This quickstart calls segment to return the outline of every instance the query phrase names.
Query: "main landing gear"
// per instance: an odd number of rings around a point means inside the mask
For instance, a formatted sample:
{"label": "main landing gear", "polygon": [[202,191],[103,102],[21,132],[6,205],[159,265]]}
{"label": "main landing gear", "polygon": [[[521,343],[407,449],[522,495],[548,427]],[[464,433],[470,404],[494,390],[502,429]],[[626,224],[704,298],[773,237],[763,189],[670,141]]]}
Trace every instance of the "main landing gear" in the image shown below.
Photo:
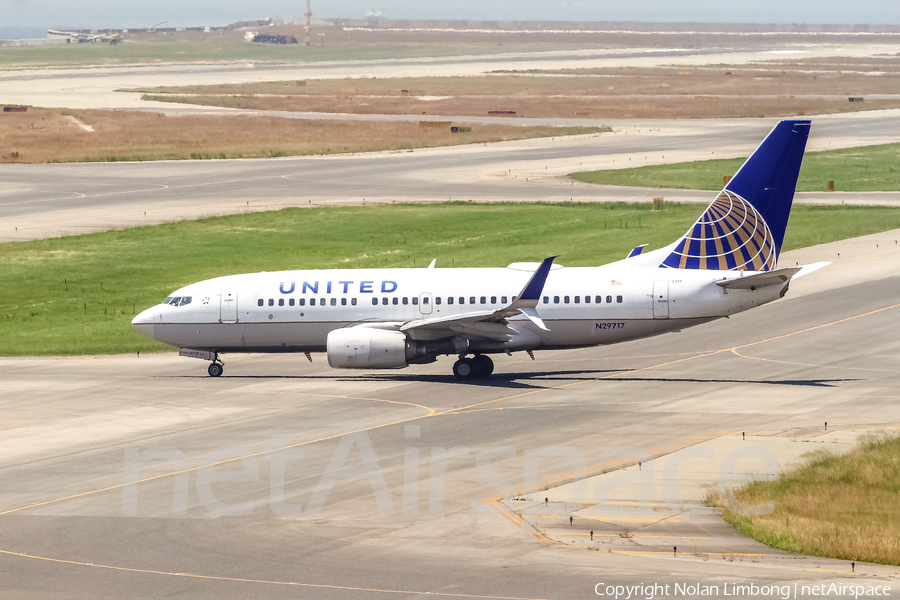
{"label": "main landing gear", "polygon": [[209,376],[214,377],[218,377],[222,375],[224,368],[223,363],[219,360],[217,352],[214,356],[213,362],[209,365],[208,370]]}
{"label": "main landing gear", "polygon": [[453,367],[453,373],[455,377],[461,380],[468,380],[487,377],[492,374],[494,366],[493,362],[488,355],[478,354],[471,358],[467,358],[463,355],[456,361]]}

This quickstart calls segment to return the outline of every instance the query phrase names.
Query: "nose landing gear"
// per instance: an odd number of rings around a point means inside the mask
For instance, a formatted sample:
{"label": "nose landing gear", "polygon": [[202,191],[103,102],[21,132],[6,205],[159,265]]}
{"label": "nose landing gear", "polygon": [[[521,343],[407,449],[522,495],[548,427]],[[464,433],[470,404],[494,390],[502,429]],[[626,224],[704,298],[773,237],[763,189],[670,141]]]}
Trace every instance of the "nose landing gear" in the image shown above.
{"label": "nose landing gear", "polygon": [[453,366],[453,373],[455,377],[461,380],[468,380],[487,377],[492,374],[494,367],[493,362],[489,356],[481,354],[476,355],[471,358],[466,358],[463,353]]}

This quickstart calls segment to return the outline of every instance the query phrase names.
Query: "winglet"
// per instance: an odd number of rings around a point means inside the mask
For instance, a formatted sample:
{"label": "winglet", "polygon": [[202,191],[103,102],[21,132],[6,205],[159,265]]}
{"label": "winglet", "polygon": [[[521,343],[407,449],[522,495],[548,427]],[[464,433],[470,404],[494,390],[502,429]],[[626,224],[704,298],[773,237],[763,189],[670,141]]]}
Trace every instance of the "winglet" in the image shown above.
{"label": "winglet", "polygon": [[520,301],[536,304],[539,299],[552,266],[553,260],[558,256],[553,256],[545,259],[532,276],[529,281],[519,294],[516,304]]}
{"label": "winglet", "polygon": [[643,250],[648,244],[645,243],[635,247],[632,249],[626,258],[631,258],[640,255]]}

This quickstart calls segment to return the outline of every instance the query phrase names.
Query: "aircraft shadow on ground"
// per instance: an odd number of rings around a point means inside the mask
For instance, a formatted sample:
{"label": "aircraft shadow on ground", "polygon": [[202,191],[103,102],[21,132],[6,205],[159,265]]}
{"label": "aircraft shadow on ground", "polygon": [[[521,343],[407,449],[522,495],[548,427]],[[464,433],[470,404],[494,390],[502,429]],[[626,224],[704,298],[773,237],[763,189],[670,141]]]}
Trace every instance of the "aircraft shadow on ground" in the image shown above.
{"label": "aircraft shadow on ground", "polygon": [[356,381],[385,382],[448,383],[486,388],[527,389],[539,389],[548,387],[537,383],[570,382],[575,379],[616,382],[631,382],[635,383],[650,382],[705,384],[736,384],[782,386],[794,386],[820,388],[832,388],[841,383],[856,381],[856,379],[826,379],[756,380],[720,379],[617,377],[611,375],[621,371],[549,371],[545,372],[496,373],[487,378],[464,381],[458,380],[451,375],[409,375],[391,374],[336,378],[337,381],[349,382]]}
{"label": "aircraft shadow on ground", "polygon": [[618,369],[616,370],[590,370],[536,371],[509,373],[495,373],[488,378],[468,380],[458,380],[451,374],[428,374],[390,373],[347,375],[224,375],[225,378],[234,380],[241,379],[266,380],[284,379],[299,380],[332,380],[338,382],[382,382],[450,384],[483,388],[494,388],[518,390],[525,389],[547,389],[547,383],[566,382],[579,379],[601,381],[639,383],[652,382],[702,384],[734,384],[826,388],[833,388],[842,383],[855,382],[859,379],[797,379],[775,380],[726,379],[716,378],[712,379],[667,377],[636,377],[614,376],[618,373],[631,371],[631,369]]}

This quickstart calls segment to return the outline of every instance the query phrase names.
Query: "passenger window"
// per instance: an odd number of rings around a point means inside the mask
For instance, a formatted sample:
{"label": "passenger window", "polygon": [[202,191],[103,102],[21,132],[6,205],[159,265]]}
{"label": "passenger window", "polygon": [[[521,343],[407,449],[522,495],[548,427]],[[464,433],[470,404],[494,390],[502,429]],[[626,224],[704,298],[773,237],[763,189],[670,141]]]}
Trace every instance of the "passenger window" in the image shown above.
{"label": "passenger window", "polygon": [[465,303],[465,298],[463,297],[459,297],[459,303],[460,305],[464,305]]}
{"label": "passenger window", "polygon": [[300,298],[298,301],[298,305],[301,306],[305,306],[306,302],[306,299],[304,298]]}
{"label": "passenger window", "polygon": [[505,304],[504,305],[508,303],[507,298],[506,296],[502,296],[501,299],[501,304]]}
{"label": "passenger window", "polygon": [[337,299],[335,298],[331,298],[330,302],[331,306],[336,306],[337,304]]}
{"label": "passenger window", "polygon": [[580,296],[575,296],[574,298],[574,302],[575,304],[579,304],[580,302]]}
{"label": "passenger window", "polygon": [[351,305],[356,306],[357,304],[357,300],[356,298],[352,298],[351,301]]}
{"label": "passenger window", "polygon": [[554,296],[553,300],[554,304],[559,304],[560,300],[560,297],[558,296]]}
{"label": "passenger window", "polygon": [[383,297],[382,300],[382,305],[388,305],[389,301],[387,297]]}
{"label": "passenger window", "polygon": [[290,306],[294,306],[295,304],[295,300],[296,299],[293,298],[289,299],[289,304]]}
{"label": "passenger window", "polygon": [[269,299],[268,302],[268,306],[274,306],[274,299]]}
{"label": "passenger window", "polygon": [[447,304],[451,305],[454,304],[454,299],[452,296],[447,298]]}
{"label": "passenger window", "polygon": [[342,306],[346,306],[347,304],[347,299],[345,298],[341,298],[341,304]]}
{"label": "passenger window", "polygon": [[496,304],[497,302],[497,300],[496,296],[492,296],[491,299],[491,304]]}
{"label": "passenger window", "polygon": [[473,306],[476,302],[476,298],[474,297],[470,297],[469,300],[469,304],[473,304]]}
{"label": "passenger window", "polygon": [[570,302],[570,297],[568,296],[564,296],[564,302],[565,304],[569,304]]}
{"label": "passenger window", "polygon": [[373,306],[377,306],[378,304],[378,299],[373,297],[372,300],[372,304]]}
{"label": "passenger window", "polygon": [[591,299],[589,295],[587,295],[584,297],[584,301],[586,304],[591,302]]}
{"label": "passenger window", "polygon": [[281,308],[281,306],[284,306],[284,300],[285,299],[281,298],[278,300],[278,304]]}
{"label": "passenger window", "polygon": [[408,305],[409,303],[409,301],[407,297],[403,297],[402,302],[403,305]]}
{"label": "passenger window", "polygon": [[258,306],[260,306],[260,307],[264,306],[264,301],[263,299],[259,299],[258,302]]}
{"label": "passenger window", "polygon": [[619,295],[618,295],[616,299],[617,303],[622,303],[623,301],[623,296]]}
{"label": "passenger window", "polygon": [[602,296],[599,296],[599,295],[595,297],[595,303],[600,304],[602,303]]}
{"label": "passenger window", "polygon": [[436,297],[435,300],[435,304],[440,305],[441,303],[441,299],[440,297]]}
{"label": "passenger window", "polygon": [[549,302],[549,298],[548,296],[544,296],[543,298],[543,302],[544,304],[548,304]]}
{"label": "passenger window", "polygon": [[413,297],[412,300],[412,304],[414,305],[418,305],[418,299],[417,297]]}
{"label": "passenger window", "polygon": [[426,296],[422,298],[422,304],[424,305],[428,305],[429,303],[429,297]]}
{"label": "passenger window", "polygon": [[613,296],[610,295],[606,296],[606,303],[612,303],[612,297]]}
{"label": "passenger window", "polygon": [[399,298],[395,297],[393,297],[392,300],[392,304],[394,305],[398,305],[399,303]]}

